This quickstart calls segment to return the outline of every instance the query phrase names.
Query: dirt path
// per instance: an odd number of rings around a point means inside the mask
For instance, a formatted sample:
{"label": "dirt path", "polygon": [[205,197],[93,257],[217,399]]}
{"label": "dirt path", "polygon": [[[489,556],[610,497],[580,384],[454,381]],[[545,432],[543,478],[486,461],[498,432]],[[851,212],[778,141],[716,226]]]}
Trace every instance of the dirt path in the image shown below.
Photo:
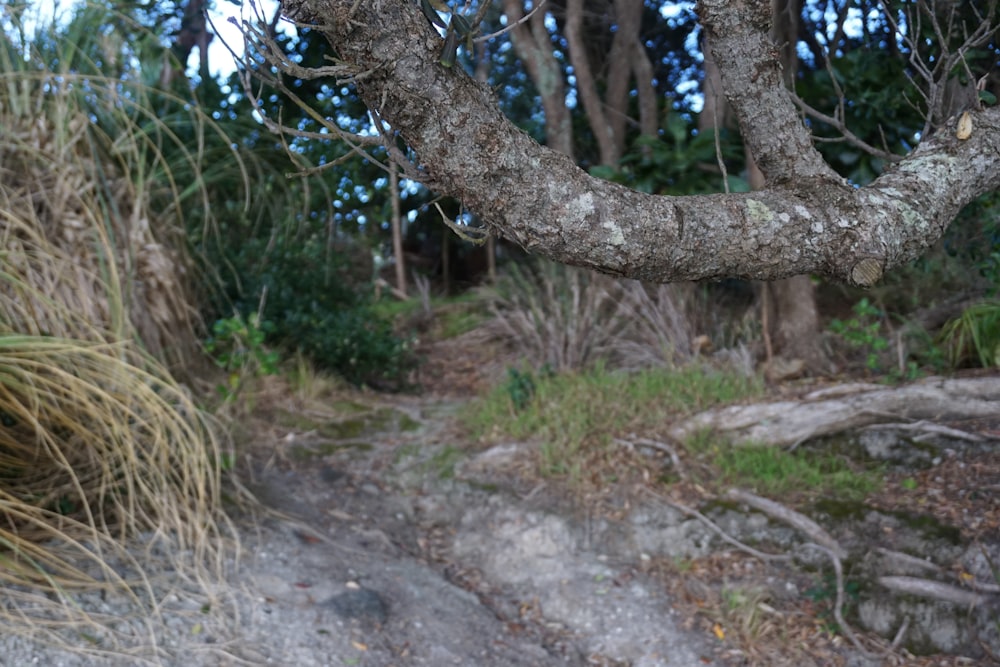
{"label": "dirt path", "polygon": [[[502,479],[503,449],[475,458],[456,441],[448,420],[454,404],[412,404],[387,419],[385,433],[359,433],[356,443],[331,452],[322,441],[286,437],[287,461],[262,470],[253,489],[266,504],[301,519],[302,524],[270,520],[255,547],[245,575],[256,583],[268,604],[254,610],[249,640],[259,643],[261,656],[273,664],[318,665],[625,665],[671,667],[718,664],[705,637],[686,630],[656,583],[621,553],[584,544],[581,527],[555,513],[543,490],[519,490],[515,478]],[[288,641],[278,646],[267,637],[279,623]]]}
{"label": "dirt path", "polygon": [[[272,521],[249,573],[271,604],[265,615],[292,619],[299,636],[288,648],[294,661],[264,650],[272,664],[455,665],[604,665],[654,667],[710,665],[971,665],[965,658],[941,656],[918,659],[903,651],[875,658],[884,645],[860,635],[867,654],[831,630],[832,583],[813,568],[830,568],[821,556],[803,569],[749,557],[728,545],[709,527],[657,494],[622,494],[614,511],[590,511],[553,485],[523,472],[532,444],[509,442],[484,450],[465,441],[452,420],[459,403],[396,399],[392,405],[365,409],[332,431],[321,423],[301,424],[279,437],[271,463],[258,478],[257,493],[269,505],[300,518],[305,526]],[[960,566],[989,581],[989,554],[1000,551],[996,540],[956,539],[971,523],[955,514],[956,529],[901,512],[898,471],[871,507],[845,517],[819,513],[839,539],[862,558],[850,565],[852,577],[876,577],[893,549]],[[879,606],[888,596],[881,592],[860,603],[858,612],[870,625],[884,624],[890,635],[908,617],[917,618],[909,632],[916,645],[936,641],[960,654],[984,645],[976,660],[987,664],[995,631],[951,615],[933,600]],[[794,552],[803,537],[780,522],[733,506],[706,508],[714,523],[735,539]],[[929,472],[912,473],[940,502],[925,508],[929,516],[964,504],[932,489],[958,488],[950,482],[974,471],[980,484],[1000,463],[987,451],[962,454],[951,452]],[[997,505],[982,494],[972,507],[982,521]],[[275,571],[275,563],[288,563],[288,572]]]}

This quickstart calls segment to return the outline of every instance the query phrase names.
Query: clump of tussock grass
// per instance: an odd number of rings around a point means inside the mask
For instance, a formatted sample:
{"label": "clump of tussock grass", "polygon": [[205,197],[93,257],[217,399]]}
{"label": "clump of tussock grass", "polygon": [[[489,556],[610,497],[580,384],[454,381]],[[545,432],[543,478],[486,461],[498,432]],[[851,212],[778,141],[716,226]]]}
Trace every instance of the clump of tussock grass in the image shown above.
{"label": "clump of tussock grass", "polygon": [[621,279],[578,268],[538,260],[521,265],[510,265],[496,287],[486,291],[493,317],[485,328],[494,338],[506,341],[514,347],[527,365],[534,368],[547,367],[556,372],[584,370],[599,362],[609,367],[630,370],[679,367],[693,361],[700,352],[699,334],[705,333],[698,310],[706,310],[692,284],[646,285],[638,281]]}
{"label": "clump of tussock grass", "polygon": [[[197,358],[200,326],[190,282],[192,264],[184,251],[180,215],[201,187],[183,181],[198,174],[202,160],[157,115],[156,102],[166,98],[145,83],[124,51],[127,36],[103,29],[110,11],[102,5],[83,5],[64,29],[53,23],[31,39],[13,14],[13,29],[0,34],[0,426],[0,582],[5,600],[0,609],[6,633],[31,636],[79,650],[71,636],[98,638],[88,649],[100,652],[134,650],[137,644],[154,643],[164,583],[153,586],[152,568],[169,568],[175,591],[207,597],[223,573],[235,535],[222,509],[224,491],[221,468],[228,455],[218,427],[169,372]],[[145,638],[111,629],[123,621],[88,613],[73,596],[86,591],[114,592],[124,597],[149,631]],[[188,125],[211,128],[196,108],[189,106]],[[221,615],[223,607],[215,600],[206,606]]]}

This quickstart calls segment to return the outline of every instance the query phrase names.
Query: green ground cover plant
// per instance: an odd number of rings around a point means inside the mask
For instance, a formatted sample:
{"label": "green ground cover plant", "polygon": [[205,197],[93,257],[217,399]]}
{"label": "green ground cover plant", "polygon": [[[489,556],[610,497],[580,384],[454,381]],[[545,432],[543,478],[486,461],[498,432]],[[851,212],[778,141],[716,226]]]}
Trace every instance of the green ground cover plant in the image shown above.
{"label": "green ground cover plant", "polygon": [[701,459],[712,470],[715,477],[699,480],[704,484],[721,489],[736,487],[751,489],[764,496],[780,497],[795,493],[829,495],[845,501],[859,501],[882,487],[882,469],[877,466],[861,468],[836,453],[806,449],[787,451],[783,448],[750,443],[733,443],[719,437],[709,429],[696,432],[684,442],[687,451]]}
{"label": "green ground cover plant", "polygon": [[543,474],[579,477],[581,462],[589,456],[608,450],[614,438],[633,432],[657,432],[671,419],[712,406],[763,395],[763,385],[759,378],[698,364],[672,370],[656,369],[632,373],[610,370],[599,364],[590,371],[556,374],[513,370],[505,383],[469,405],[463,414],[463,421],[478,438],[506,437],[539,441],[539,469]]}

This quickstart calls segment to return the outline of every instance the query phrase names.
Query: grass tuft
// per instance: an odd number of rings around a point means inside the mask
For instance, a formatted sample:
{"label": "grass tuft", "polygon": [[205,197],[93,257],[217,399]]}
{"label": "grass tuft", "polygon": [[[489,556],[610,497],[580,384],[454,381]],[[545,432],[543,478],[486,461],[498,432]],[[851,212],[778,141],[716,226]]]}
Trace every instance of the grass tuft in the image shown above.
{"label": "grass tuft", "polygon": [[702,431],[689,438],[685,445],[689,452],[699,456],[708,464],[715,476],[705,482],[720,489],[736,486],[752,489],[763,496],[786,497],[792,494],[827,495],[846,501],[859,501],[882,487],[882,472],[880,468],[860,468],[843,457],[831,452],[804,450],[789,452],[777,447],[744,443],[736,445],[719,439],[710,431]]}
{"label": "grass tuft", "polygon": [[673,370],[655,369],[634,373],[607,370],[602,364],[586,372],[531,375],[531,397],[522,399],[526,387],[525,372],[513,374],[508,382],[468,406],[463,415],[464,424],[478,437],[486,439],[512,438],[539,441],[539,471],[547,475],[567,475],[575,481],[585,472],[589,460],[606,455],[614,438],[631,433],[656,433],[670,420],[711,406],[761,395],[764,387],[759,379],[733,372],[693,364]]}
{"label": "grass tuft", "polygon": [[[221,613],[226,607],[209,592],[222,574],[234,533],[222,509],[223,485],[220,468],[231,458],[218,427],[170,373],[200,358],[200,326],[190,285],[191,265],[184,248],[182,211],[194,207],[203,182],[197,178],[204,158],[157,115],[157,104],[170,96],[147,85],[126,52],[127,31],[138,29],[100,3],[76,6],[68,22],[39,22],[34,37],[27,36],[17,14],[0,34],[0,315],[0,582],[6,602],[0,609],[5,632],[33,636],[79,651],[79,637],[92,637],[101,655],[154,641],[163,588],[152,584],[151,568],[169,568],[173,590],[211,600],[211,608]],[[128,620],[88,614],[75,597],[90,592],[122,596],[135,611]],[[211,123],[192,106],[182,125],[211,132]]]}

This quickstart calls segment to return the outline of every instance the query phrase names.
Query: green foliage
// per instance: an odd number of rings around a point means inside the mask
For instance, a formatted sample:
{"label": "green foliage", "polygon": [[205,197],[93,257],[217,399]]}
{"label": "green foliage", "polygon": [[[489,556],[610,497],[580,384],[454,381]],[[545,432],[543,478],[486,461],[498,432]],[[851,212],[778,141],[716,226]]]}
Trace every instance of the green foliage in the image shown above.
{"label": "green foliage", "polygon": [[246,318],[237,313],[231,317],[217,320],[212,327],[212,335],[205,343],[206,351],[220,368],[230,372],[239,370],[248,371],[254,376],[272,375],[276,373],[279,359],[279,354],[266,348],[264,344],[266,333],[274,327],[268,321],[261,322],[257,313],[252,313]]}
{"label": "green foliage", "polygon": [[719,470],[721,477],[718,481],[728,486],[752,487],[762,495],[777,497],[798,491],[828,495],[844,500],[860,500],[882,486],[878,471],[853,470],[845,460],[833,454],[805,451],[791,453],[777,447],[749,445],[729,446],[711,448],[713,466]]}
{"label": "green foliage", "polygon": [[941,335],[942,344],[948,352],[952,365],[957,367],[967,360],[973,359],[985,368],[1000,367],[1000,301],[987,301],[969,307],[957,318],[945,325]]}
{"label": "green foliage", "polygon": [[533,374],[529,371],[524,372],[512,367],[508,369],[508,378],[502,387],[506,392],[515,411],[520,411],[526,407],[533,397],[535,393],[535,382]]}
{"label": "green foliage", "polygon": [[351,242],[335,244],[316,234],[294,233],[291,227],[271,229],[272,238],[252,238],[228,249],[228,261],[233,270],[231,276],[240,280],[229,285],[230,297],[237,311],[243,313],[261,311],[269,326],[267,340],[291,350],[302,351],[318,368],[334,371],[353,384],[377,384],[384,388],[401,388],[409,371],[415,363],[411,343],[395,334],[390,317],[375,314],[372,299],[370,253],[363,245]]}
{"label": "green foliage", "polygon": [[306,309],[290,315],[284,322],[284,330],[297,347],[322,367],[330,368],[353,384],[370,384],[383,388],[401,389],[405,386],[407,372],[414,366],[415,360],[410,342],[396,335],[390,322],[376,318],[366,305],[344,310],[321,310],[310,305]]}
{"label": "green foliage", "polygon": [[237,312],[231,317],[217,320],[212,327],[212,335],[205,342],[205,350],[216,365],[227,373],[226,383],[217,388],[224,400],[228,402],[235,400],[246,379],[276,374],[278,370],[279,354],[265,346],[266,333],[274,327],[268,322],[261,322],[258,313],[253,313],[245,318]]}
{"label": "green foliage", "polygon": [[837,319],[832,320],[829,326],[831,332],[839,336],[851,347],[860,351],[866,355],[866,368],[872,372],[879,372],[881,368],[881,354],[888,350],[889,343],[882,333],[882,311],[873,305],[866,296],[853,306],[854,317],[844,321]]}
{"label": "green foliage", "polygon": [[[634,373],[612,372],[599,365],[590,371],[555,375],[518,373],[487,396],[470,404],[463,414],[463,422],[479,437],[507,437],[536,440],[540,446],[539,469],[544,474],[577,476],[584,457],[606,449],[614,437],[630,432],[656,432],[670,418],[704,409],[710,406],[761,394],[763,390],[759,379],[695,365],[671,370],[657,369]],[[533,387],[533,395],[528,395],[528,387]]]}
{"label": "green foliage", "polygon": [[[661,137],[640,136],[618,167],[596,166],[589,169],[592,175],[624,184],[643,192],[660,194],[683,195],[722,191],[721,174],[713,172],[718,163],[715,133],[695,131],[693,123],[680,114],[669,114]],[[743,148],[738,136],[727,130],[721,130],[718,149],[724,159],[734,167],[728,177],[728,187],[731,192],[744,192],[749,190],[749,184],[737,175],[740,170],[739,163],[743,158]]]}

